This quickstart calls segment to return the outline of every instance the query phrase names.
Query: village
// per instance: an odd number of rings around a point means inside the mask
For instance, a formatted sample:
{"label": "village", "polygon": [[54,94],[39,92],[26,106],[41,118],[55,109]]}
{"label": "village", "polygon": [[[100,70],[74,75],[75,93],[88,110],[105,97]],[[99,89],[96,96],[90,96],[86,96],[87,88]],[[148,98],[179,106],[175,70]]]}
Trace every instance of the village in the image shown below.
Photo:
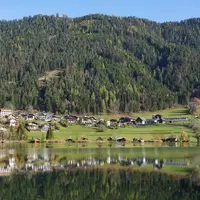
{"label": "village", "polygon": [[[170,124],[184,122],[182,123],[189,121],[188,117],[183,116],[177,117],[165,117],[160,114],[153,114],[151,118],[146,118],[138,116],[134,118],[126,116],[118,119],[105,119],[101,117],[87,116],[70,115],[66,114],[64,115],[60,115],[48,112],[34,112],[14,111],[10,109],[0,109],[0,126],[1,136],[9,135],[10,128],[17,128],[19,121],[23,120],[28,136],[32,132],[41,132],[40,137],[32,138],[32,142],[42,142],[41,136],[47,133],[50,129],[54,130],[56,135],[59,130],[59,127],[65,127],[67,132],[67,127],[75,125],[78,125],[82,127],[86,127],[95,129],[99,134],[97,134],[96,141],[102,141],[106,139],[101,137],[101,132],[107,131],[105,130],[109,129],[114,130],[127,127],[147,127],[155,126],[159,124],[162,124],[166,126]],[[118,137],[109,137],[105,140],[110,142],[114,141],[121,142],[125,142],[129,140],[121,135]],[[78,138],[74,132],[75,139],[70,138],[65,138],[65,141],[69,142],[82,141],[86,141],[91,140],[85,137]],[[172,136],[166,138],[162,138],[162,142],[177,142],[179,138]],[[146,142],[142,137],[138,138],[133,137],[131,142]],[[4,138],[2,138],[2,142],[6,142]],[[150,141],[152,140],[145,140]]]}

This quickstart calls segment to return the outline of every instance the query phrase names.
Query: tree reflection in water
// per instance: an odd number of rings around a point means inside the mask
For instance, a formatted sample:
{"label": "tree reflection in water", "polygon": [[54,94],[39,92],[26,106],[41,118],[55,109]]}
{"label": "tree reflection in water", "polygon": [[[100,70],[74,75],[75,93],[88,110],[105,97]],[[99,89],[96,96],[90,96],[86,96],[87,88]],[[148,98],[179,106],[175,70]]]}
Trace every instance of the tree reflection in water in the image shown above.
{"label": "tree reflection in water", "polygon": [[[113,143],[111,147],[92,148],[82,147],[82,144],[75,148],[68,147],[60,148],[52,148],[52,145],[42,146],[36,147],[24,145],[18,145],[0,149],[0,175],[4,175],[0,179],[0,184],[1,190],[0,195],[0,199],[17,199],[21,200],[26,199],[57,199],[71,199],[75,200],[86,199],[109,199],[113,200],[124,199],[200,199],[200,191],[199,184],[200,180],[197,167],[195,171],[189,171],[199,165],[199,157],[197,153],[199,149],[168,148],[144,148],[146,147],[132,148],[116,147]],[[189,178],[183,177],[173,177],[159,172],[169,166],[182,170],[188,170]],[[144,172],[146,170],[153,172]]]}
{"label": "tree reflection in water", "polygon": [[149,173],[145,172],[134,172],[127,170],[79,170],[81,169],[65,172],[57,172],[55,171],[47,173],[48,172],[34,174],[30,173],[22,175],[17,175],[9,177],[0,177],[0,184],[1,190],[0,199],[30,199],[49,199],[47,200],[56,199],[71,199],[75,200],[90,199],[92,200],[97,199],[115,200],[120,199],[120,200],[125,199],[127,200],[132,199],[173,199],[200,199],[200,188],[189,180],[183,178],[179,179],[175,179],[172,177],[164,174],[153,172]]}

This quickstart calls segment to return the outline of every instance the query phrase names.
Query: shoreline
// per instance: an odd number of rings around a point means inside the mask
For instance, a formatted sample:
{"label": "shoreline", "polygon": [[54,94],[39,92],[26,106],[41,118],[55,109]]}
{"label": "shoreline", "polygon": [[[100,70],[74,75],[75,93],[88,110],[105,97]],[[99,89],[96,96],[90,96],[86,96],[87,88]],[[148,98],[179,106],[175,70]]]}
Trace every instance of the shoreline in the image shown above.
{"label": "shoreline", "polygon": [[0,143],[3,143],[1,144],[16,143],[31,143],[36,144],[36,143],[40,144],[44,143],[48,144],[52,143],[50,144],[67,143],[65,144],[75,143],[89,143],[105,144],[103,143],[110,144],[125,144],[129,143],[138,144],[152,143],[157,144],[191,144],[197,144],[197,142],[190,141],[186,141],[180,142],[181,141],[171,142],[164,142],[161,140],[147,140],[139,141],[135,142],[130,140],[122,141],[118,141],[114,140],[110,141],[106,140],[101,141],[95,140],[75,140],[67,141],[68,139],[65,140],[61,139],[56,139],[54,140],[42,140],[44,141],[38,140],[11,140],[13,141],[6,140]]}

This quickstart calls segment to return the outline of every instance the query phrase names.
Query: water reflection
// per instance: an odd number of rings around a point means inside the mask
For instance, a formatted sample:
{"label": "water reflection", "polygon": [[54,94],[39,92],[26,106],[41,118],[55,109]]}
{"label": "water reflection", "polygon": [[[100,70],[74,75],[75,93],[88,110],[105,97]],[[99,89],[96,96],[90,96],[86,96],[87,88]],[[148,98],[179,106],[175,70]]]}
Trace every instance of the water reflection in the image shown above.
{"label": "water reflection", "polygon": [[128,200],[145,199],[151,200],[158,199],[166,200],[171,199],[200,199],[200,188],[193,180],[183,178],[175,179],[171,176],[165,174],[152,172],[133,172],[129,170],[105,170],[93,169],[89,170],[81,169],[64,172],[62,171],[56,171],[45,173],[37,173],[35,174],[31,173],[8,177],[0,177],[0,186],[1,188],[0,199],[15,199],[22,200],[28,199],[33,200],[37,199],[46,200],[66,200],[70,199],[77,200],[92,200],[96,199],[103,200],[120,200],[124,199]]}
{"label": "water reflection", "polygon": [[75,148],[71,149],[67,148],[62,148],[58,149],[54,148],[50,148],[51,146],[36,147],[32,147],[24,145],[19,145],[14,148],[12,146],[8,148],[4,148],[0,150],[0,175],[9,175],[13,173],[32,171],[35,172],[49,172],[55,170],[63,170],[89,168],[105,166],[108,167],[114,165],[120,166],[139,167],[147,167],[153,169],[161,169],[167,166],[187,167],[191,167],[198,166],[199,162],[198,155],[190,153],[190,156],[188,156],[189,149],[185,152],[181,149],[169,156],[170,152],[166,153],[163,149],[156,148],[150,149],[146,148],[134,149],[114,148],[100,149],[93,149],[85,148],[81,149]]}

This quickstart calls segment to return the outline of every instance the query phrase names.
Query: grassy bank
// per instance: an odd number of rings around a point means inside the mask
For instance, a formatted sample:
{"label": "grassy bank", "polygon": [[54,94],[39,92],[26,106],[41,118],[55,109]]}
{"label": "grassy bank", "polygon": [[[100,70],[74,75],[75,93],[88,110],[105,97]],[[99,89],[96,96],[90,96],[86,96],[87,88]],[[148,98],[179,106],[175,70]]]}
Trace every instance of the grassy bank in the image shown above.
{"label": "grassy bank", "polygon": [[[147,140],[163,138],[172,135],[179,137],[181,132],[184,130],[189,136],[191,141],[193,142],[197,141],[192,137],[193,133],[193,129],[187,127],[189,123],[187,120],[186,122],[178,122],[170,124],[160,124],[145,126],[140,126],[136,127],[128,126],[124,128],[112,129],[108,129],[103,132],[98,132],[95,128],[78,125],[73,124],[66,127],[59,126],[59,130],[55,131],[54,132],[55,139],[66,140],[64,139],[71,138],[74,140],[84,137],[88,138],[88,140],[93,141],[97,139],[97,137],[102,137],[105,141],[109,137],[124,137],[128,141],[132,141],[133,138],[139,138]],[[177,108],[175,109],[171,109],[155,112],[161,114],[165,117],[188,116],[186,117],[192,118],[192,116],[188,114],[187,108]],[[36,131],[32,131],[27,134],[29,139],[35,138],[37,137],[41,139],[42,135],[46,136],[45,132]],[[141,112],[139,113],[135,113],[130,116],[135,117],[140,116],[148,118],[152,116],[153,112]],[[121,115],[112,115],[98,116],[99,118],[103,117],[105,119],[109,119],[113,118],[118,119],[121,117],[127,115]]]}
{"label": "grassy bank", "polygon": [[120,117],[124,117],[124,116],[136,118],[139,117],[151,118],[152,116],[152,114],[159,114],[163,116],[164,117],[181,117],[179,116],[187,117],[191,117],[193,116],[189,113],[187,108],[185,107],[177,107],[179,108],[174,108],[162,110],[160,110],[153,112],[140,112],[128,114],[123,114],[125,113],[119,114],[110,114],[98,115],[94,116],[98,118],[100,117],[106,119],[119,119]]}
{"label": "grassy bank", "polygon": [[[190,135],[192,136],[192,129],[185,127],[181,125],[167,125],[162,124],[158,125],[141,127],[129,127],[114,129],[108,129],[104,132],[98,132],[93,128],[85,127],[78,125],[72,125],[66,128],[60,127],[60,130],[54,132],[55,139],[59,139],[64,140],[68,138],[76,139],[80,139],[81,137],[85,137],[89,140],[96,140],[98,136],[99,137],[103,137],[101,138],[106,139],[109,137],[125,137],[128,141],[132,141],[133,138],[141,138],[147,140],[160,138],[164,138],[170,135],[175,135],[178,137],[183,129]],[[45,136],[47,134],[44,132],[36,131],[32,131],[28,133],[28,138],[30,139],[38,137],[41,138],[42,134]],[[195,141],[195,140],[191,138],[191,139]]]}

